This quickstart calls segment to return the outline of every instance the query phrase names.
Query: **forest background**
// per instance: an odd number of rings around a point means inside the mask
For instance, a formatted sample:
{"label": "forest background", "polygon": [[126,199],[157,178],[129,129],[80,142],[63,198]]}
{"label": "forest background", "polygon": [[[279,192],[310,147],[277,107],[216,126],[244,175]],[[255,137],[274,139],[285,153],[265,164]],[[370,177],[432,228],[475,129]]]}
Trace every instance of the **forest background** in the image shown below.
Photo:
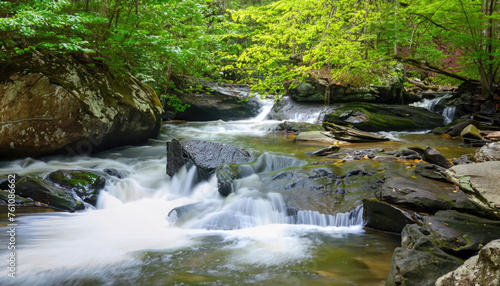
{"label": "forest background", "polygon": [[[67,53],[85,55],[89,66],[102,65],[117,74],[131,73],[154,88],[158,95],[172,105],[182,109],[182,104],[169,92],[176,87],[172,79],[179,74],[201,79],[242,81],[267,94],[282,95],[285,81],[294,82],[308,76],[325,79],[329,83],[355,86],[383,84],[387,75],[404,72],[406,77],[425,80],[430,72],[441,76],[426,79],[439,84],[447,83],[457,85],[464,81],[480,85],[483,98],[496,97],[495,91],[498,87],[500,62],[500,7],[496,0],[419,0],[415,1],[375,0],[170,0],[9,0],[0,2],[0,63],[20,61],[36,51],[55,55]],[[449,57],[456,59],[450,64]]]}

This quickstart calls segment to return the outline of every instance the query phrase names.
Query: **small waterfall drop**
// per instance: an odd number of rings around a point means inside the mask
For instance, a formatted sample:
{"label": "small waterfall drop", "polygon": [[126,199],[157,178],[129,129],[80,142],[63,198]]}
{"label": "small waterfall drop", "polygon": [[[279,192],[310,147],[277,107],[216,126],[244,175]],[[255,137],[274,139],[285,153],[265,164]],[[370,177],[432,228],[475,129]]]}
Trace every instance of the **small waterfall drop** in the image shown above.
{"label": "small waterfall drop", "polygon": [[442,115],[445,119],[445,125],[448,124],[452,122],[454,118],[456,110],[456,107],[454,106],[450,106],[452,107],[446,107],[443,111]]}

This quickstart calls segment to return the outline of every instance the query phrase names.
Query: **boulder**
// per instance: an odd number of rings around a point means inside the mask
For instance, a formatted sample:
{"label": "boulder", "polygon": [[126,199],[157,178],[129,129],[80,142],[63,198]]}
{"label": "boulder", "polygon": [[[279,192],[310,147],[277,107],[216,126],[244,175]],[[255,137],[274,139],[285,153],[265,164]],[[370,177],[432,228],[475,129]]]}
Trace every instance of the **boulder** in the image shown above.
{"label": "boulder", "polygon": [[423,177],[424,177],[435,180],[446,182],[448,182],[448,180],[445,173],[446,169],[440,166],[433,164],[424,164],[420,162],[416,164],[415,168],[415,172],[419,174]]}
{"label": "boulder", "polygon": [[[176,96],[180,99],[181,103],[188,106],[183,112],[175,112],[172,107],[164,106],[172,115],[174,120],[201,121],[226,120],[224,121],[245,119],[254,117],[260,113],[260,105],[257,99],[250,92],[250,86],[239,84],[222,84],[207,82],[196,82],[191,78],[179,78],[177,90],[181,90],[181,92],[174,92]],[[197,89],[192,89],[196,86],[201,86]]]}
{"label": "boulder", "polygon": [[474,155],[474,158],[476,162],[495,161],[500,161],[500,142],[495,142],[482,147],[478,150],[476,152]]}
{"label": "boulder", "polygon": [[446,169],[451,167],[452,166],[450,162],[441,153],[435,149],[431,147],[427,147],[422,155],[422,159],[430,163],[435,164]]}
{"label": "boulder", "polygon": [[422,224],[422,215],[413,211],[409,210],[384,202],[380,201],[375,198],[363,199],[363,221],[365,222],[365,226],[384,231],[394,232],[399,234],[407,224],[418,223]]}
{"label": "boulder", "polygon": [[384,152],[383,151],[383,149],[378,148],[376,149],[363,149],[347,152],[335,154],[328,156],[330,158],[342,159],[344,161],[349,161],[365,159],[372,159],[376,157],[378,153]]}
{"label": "boulder", "polygon": [[500,240],[497,239],[490,242],[479,251],[479,254],[472,257],[465,261],[463,265],[439,278],[436,282],[436,286],[474,285],[500,285],[500,264],[498,259],[500,256]]}
{"label": "boulder", "polygon": [[488,132],[488,133],[485,137],[485,138],[490,140],[494,142],[496,142],[500,141],[500,131],[496,131],[492,132]]}
{"label": "boulder", "polygon": [[473,205],[462,191],[450,192],[450,185],[422,178],[416,179],[408,179],[401,177],[393,177],[387,179],[380,189],[374,193],[378,200],[399,206],[407,209],[429,213],[433,213],[440,210],[455,209],[473,212],[477,210],[474,204]]}
{"label": "boulder", "polygon": [[196,166],[200,180],[208,180],[215,172],[217,167],[219,167],[227,163],[247,163],[253,160],[253,157],[245,150],[229,145],[192,139],[179,142],[177,139],[167,142],[167,174],[171,176],[175,175],[183,165],[187,165],[187,167]]}
{"label": "boulder", "polygon": [[16,194],[19,196],[33,201],[36,205],[48,207],[63,211],[73,212],[79,210],[83,210],[85,207],[83,203],[78,199],[72,191],[67,189],[56,186],[54,183],[38,178],[30,176],[27,176],[20,179],[16,184]]}
{"label": "boulder", "polygon": [[448,254],[434,245],[428,236],[429,232],[425,228],[425,226],[420,226],[416,224],[410,224],[405,226],[401,234],[401,247],[396,248],[393,254],[390,273],[386,281],[385,285],[390,286],[394,285],[417,286],[432,286],[438,278],[447,273],[459,267],[462,263],[460,259]]}
{"label": "boulder", "polygon": [[446,171],[447,178],[461,189],[477,207],[486,213],[490,217],[500,219],[500,184],[498,183],[500,179],[500,161],[491,161],[485,162],[454,166]]}
{"label": "boulder", "polygon": [[327,156],[333,154],[331,153],[335,153],[339,152],[340,148],[341,147],[333,145],[322,149],[311,152],[306,152],[306,155],[313,156]]}
{"label": "boulder", "polygon": [[267,116],[268,119],[281,121],[285,120],[290,121],[302,121],[312,123],[316,123],[317,119],[321,120],[322,115],[321,114],[334,112],[333,111],[339,107],[326,105],[322,103],[298,103],[288,97],[284,97],[276,102]]}
{"label": "boulder", "polygon": [[319,131],[309,131],[305,132],[301,132],[295,137],[295,141],[309,142],[316,143],[332,145],[337,141],[339,141],[331,137],[325,136],[325,132]]}
{"label": "boulder", "polygon": [[389,105],[362,103],[349,103],[331,113],[325,115],[324,122],[332,123],[345,126],[351,126],[359,130],[375,132],[380,131],[397,131],[418,130],[431,129],[441,125],[443,120],[441,116],[423,108],[404,105]]}
{"label": "boulder", "polygon": [[61,56],[44,55],[34,52],[23,60],[0,67],[4,71],[0,76],[0,119],[1,125],[0,134],[0,158],[35,157],[50,154],[60,153],[70,155],[84,155],[114,147],[141,143],[157,135],[161,122],[162,106],[153,89],[129,74],[118,77],[110,72],[101,62],[94,60],[87,54],[80,55],[72,54]]}
{"label": "boulder", "polygon": [[[378,86],[368,85],[359,87],[337,84],[329,84],[327,80],[319,78],[307,77],[301,82],[295,81],[289,81],[284,83],[286,94],[298,102],[320,103],[329,102],[374,102],[391,104],[396,102],[401,103],[407,103],[416,99],[406,92],[403,86],[403,81],[402,77],[395,76],[389,73],[381,76],[384,80],[384,84]],[[328,87],[329,91],[329,99],[325,100],[325,93]]]}
{"label": "boulder", "polygon": [[475,162],[471,161],[472,157],[472,154],[465,154],[460,157],[452,160],[452,163],[455,165],[457,165],[470,164]]}
{"label": "boulder", "polygon": [[58,170],[47,175],[45,179],[55,184],[55,185],[74,192],[84,201],[94,206],[96,206],[99,193],[104,189],[106,182],[105,178],[91,171],[85,170]]}
{"label": "boulder", "polygon": [[471,124],[477,127],[481,125],[478,121],[471,119],[460,119],[462,120],[458,120],[454,121],[443,127],[439,127],[432,130],[432,133],[437,135],[446,134],[450,135],[451,137],[455,137],[460,136],[460,134],[464,128]]}
{"label": "boulder", "polygon": [[328,214],[333,215],[337,213],[350,211],[358,206],[361,200],[373,196],[373,190],[379,188],[385,171],[384,165],[372,160],[368,161],[355,161],[337,165],[330,164],[299,168],[288,168],[282,171],[258,175],[261,177],[263,190],[267,192],[276,192],[282,194],[289,207],[301,210],[314,210],[324,214]]}
{"label": "boulder", "polygon": [[404,149],[398,151],[395,155],[397,157],[404,160],[421,160],[422,158],[422,154],[424,153],[420,153],[414,150],[408,148],[404,148]]}
{"label": "boulder", "polygon": [[500,221],[479,217],[471,214],[467,214],[451,210],[436,212],[434,216],[426,216],[423,220],[423,226],[428,237],[432,242],[436,246],[447,253],[451,254],[458,257],[468,257],[476,253],[486,244],[491,241],[500,237]]}
{"label": "boulder", "polygon": [[331,123],[325,122],[323,125],[326,130],[331,131],[329,132],[322,133],[326,136],[334,138],[338,140],[350,142],[369,142],[388,141],[389,139],[383,136],[379,136],[368,132],[361,131],[351,128],[338,125]]}
{"label": "boulder", "polygon": [[273,127],[268,131],[277,132],[293,133],[296,134],[301,132],[314,131],[324,131],[324,128],[320,125],[304,122],[293,122],[285,121],[281,123],[280,123],[276,126]]}
{"label": "boulder", "polygon": [[482,139],[482,137],[477,127],[472,124],[469,124],[461,131],[460,136],[463,138],[469,138],[478,139]]}

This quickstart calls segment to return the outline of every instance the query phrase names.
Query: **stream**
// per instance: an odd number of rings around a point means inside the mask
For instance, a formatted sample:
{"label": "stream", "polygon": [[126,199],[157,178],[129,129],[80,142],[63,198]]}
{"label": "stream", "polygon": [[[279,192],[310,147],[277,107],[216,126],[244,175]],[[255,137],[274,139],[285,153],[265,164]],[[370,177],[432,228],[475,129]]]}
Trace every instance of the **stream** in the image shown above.
{"label": "stream", "polygon": [[[176,125],[163,125],[159,136],[142,146],[132,146],[115,149],[87,157],[52,156],[41,159],[28,159],[0,162],[0,175],[16,173],[44,176],[57,169],[112,169],[118,171],[124,178],[110,178],[98,200],[97,207],[74,213],[64,213],[42,208],[16,208],[17,229],[16,236],[17,274],[15,280],[7,276],[6,266],[0,268],[0,285],[293,285],[382,285],[389,272],[393,249],[401,244],[399,235],[375,231],[363,227],[362,210],[360,206],[350,211],[319,212],[314,209],[299,210],[296,216],[289,216],[287,208],[287,198],[282,193],[264,191],[260,179],[268,173],[295,166],[313,164],[320,159],[304,154],[325,147],[317,144],[297,142],[267,131],[279,122],[264,119],[271,106],[268,102],[259,116],[251,120],[233,121],[192,122]],[[166,175],[166,156],[165,143],[175,137],[179,139],[198,139],[233,145],[247,150],[261,162],[261,168],[254,168],[253,173],[239,181],[237,191],[225,199],[218,194],[216,177],[197,184],[193,184],[195,169],[183,169],[172,178]],[[413,142],[434,147],[451,159],[471,151],[461,147],[458,140],[430,135],[423,132],[409,133],[384,133],[395,140],[381,143],[348,144],[342,147],[345,151],[372,148],[395,150]],[[177,220],[170,213],[174,208],[200,202],[205,206],[199,214]],[[0,205],[0,242],[8,241],[6,207]],[[397,169],[394,164],[383,165],[384,170],[390,168],[396,173],[406,172],[406,168]],[[7,261],[8,255],[6,248],[1,246],[0,261]]]}

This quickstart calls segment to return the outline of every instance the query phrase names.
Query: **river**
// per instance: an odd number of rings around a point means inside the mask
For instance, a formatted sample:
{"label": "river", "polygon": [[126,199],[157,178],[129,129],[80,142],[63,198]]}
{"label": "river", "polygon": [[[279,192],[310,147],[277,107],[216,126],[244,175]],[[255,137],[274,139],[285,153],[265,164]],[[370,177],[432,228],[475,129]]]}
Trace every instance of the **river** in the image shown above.
{"label": "river", "polygon": [[[42,176],[59,169],[114,169],[123,175],[123,179],[113,178],[108,180],[105,190],[99,196],[97,207],[74,213],[63,213],[41,208],[17,208],[16,251],[17,263],[15,280],[7,276],[6,267],[0,267],[0,285],[309,285],[382,285],[389,272],[392,252],[400,243],[400,236],[364,228],[360,208],[345,214],[333,211],[329,214],[322,214],[315,210],[301,211],[294,222],[287,215],[287,202],[281,193],[262,192],[259,177],[262,173],[292,166],[311,164],[318,160],[303,154],[323,147],[319,145],[299,143],[267,130],[279,122],[264,119],[270,105],[266,104],[261,115],[251,120],[235,121],[192,122],[178,125],[163,125],[158,137],[144,145],[118,148],[89,157],[75,157],[53,156],[37,160],[30,158],[0,163],[0,174],[38,175]],[[183,170],[172,178],[166,175],[166,156],[165,143],[175,137],[179,139],[192,138],[229,144],[245,149],[271,167],[258,170],[240,183],[236,193],[224,199],[218,194],[216,178],[193,185],[194,170]],[[391,133],[395,140],[376,145],[391,151],[414,141],[436,147],[446,156],[457,156],[467,152],[456,140],[419,133]],[[204,204],[198,215],[177,221],[169,213],[176,207],[199,202]],[[2,206],[0,240],[5,246],[8,238],[7,230],[6,209]],[[353,144],[344,146],[345,150],[372,148],[373,144]],[[3,245],[0,250],[1,260],[5,265],[9,254]]]}

